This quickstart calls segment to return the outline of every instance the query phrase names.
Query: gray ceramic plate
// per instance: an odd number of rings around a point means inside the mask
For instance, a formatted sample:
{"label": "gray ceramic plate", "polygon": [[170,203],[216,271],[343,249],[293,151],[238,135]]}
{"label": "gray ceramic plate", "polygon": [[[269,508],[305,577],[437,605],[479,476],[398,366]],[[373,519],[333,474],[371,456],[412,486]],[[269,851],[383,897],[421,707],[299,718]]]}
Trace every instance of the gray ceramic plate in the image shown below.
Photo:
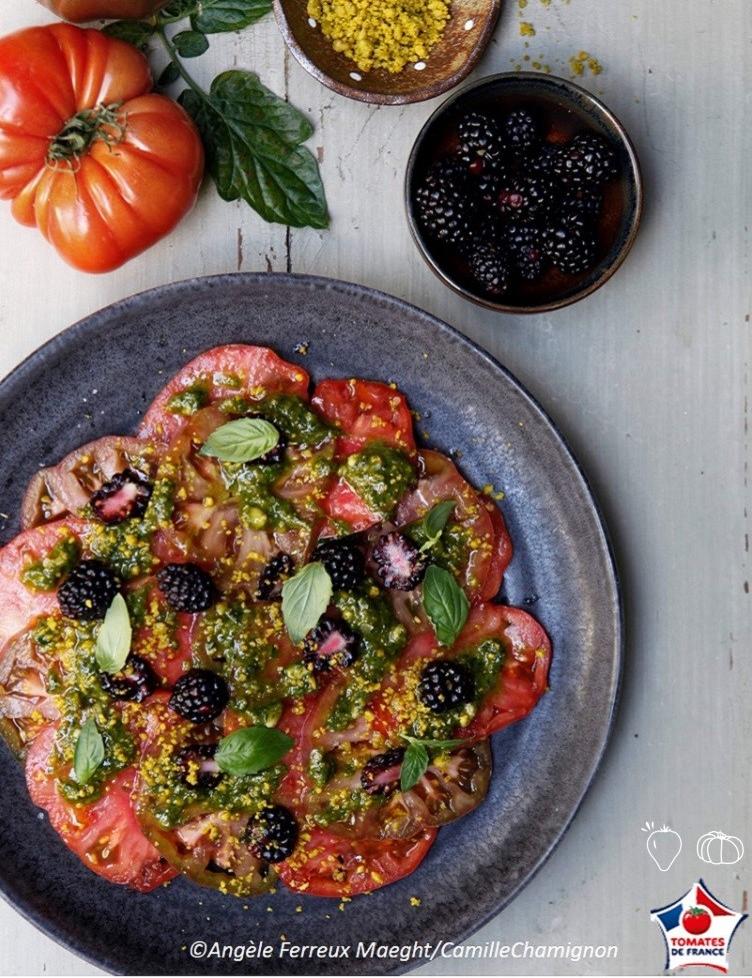
{"label": "gray ceramic plate", "polygon": [[[502,594],[511,603],[529,606],[548,629],[555,645],[550,692],[526,720],[494,737],[495,770],[489,796],[477,812],[442,830],[426,860],[413,876],[337,910],[337,903],[280,892],[248,904],[181,880],[147,897],[110,885],[88,872],[64,846],[29,801],[19,764],[2,748],[3,815],[0,836],[0,887],[17,909],[53,937],[104,968],[133,974],[378,973],[407,969],[394,959],[362,960],[192,960],[185,948],[198,940],[238,944],[259,938],[276,946],[282,933],[292,942],[338,944],[431,942],[464,939],[507,904],[547,858],[575,813],[593,777],[610,732],[619,683],[621,648],[620,600],[613,562],[601,519],[580,469],[545,413],[503,368],[450,327],[406,303],[361,287],[323,279],[277,275],[238,275],[188,281],[136,296],[97,313],[53,339],[0,383],[3,453],[0,511],[16,515],[25,485],[40,462],[49,463],[93,436],[132,430],[149,401],[172,372],[204,348],[227,342],[268,343],[289,359],[301,358],[314,377],[358,375],[396,381],[404,389],[436,448],[462,451],[461,465],[474,484],[502,487],[507,494],[502,507],[517,549]],[[13,516],[2,530],[3,543],[17,530]],[[297,358],[295,348],[302,340],[310,345],[307,357]],[[410,896],[421,898],[420,908],[410,907]]]}

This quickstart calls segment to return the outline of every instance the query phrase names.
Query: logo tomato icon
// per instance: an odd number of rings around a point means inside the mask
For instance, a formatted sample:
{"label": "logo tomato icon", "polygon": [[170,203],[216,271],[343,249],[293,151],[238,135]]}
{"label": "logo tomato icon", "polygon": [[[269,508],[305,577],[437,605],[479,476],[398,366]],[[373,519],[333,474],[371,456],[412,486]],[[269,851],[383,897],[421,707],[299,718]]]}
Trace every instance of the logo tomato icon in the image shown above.
{"label": "logo tomato icon", "polygon": [[692,935],[700,935],[705,933],[711,926],[711,916],[707,909],[698,906],[694,906],[684,912],[682,916],[682,923],[685,930]]}

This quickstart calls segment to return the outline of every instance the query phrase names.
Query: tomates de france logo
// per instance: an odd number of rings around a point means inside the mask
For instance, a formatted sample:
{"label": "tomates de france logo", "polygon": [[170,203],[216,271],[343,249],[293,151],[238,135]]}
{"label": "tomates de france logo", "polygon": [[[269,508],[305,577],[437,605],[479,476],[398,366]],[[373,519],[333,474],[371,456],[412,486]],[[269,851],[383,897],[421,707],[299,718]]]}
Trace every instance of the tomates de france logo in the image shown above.
{"label": "tomates de france logo", "polygon": [[671,971],[686,967],[707,966],[726,974],[729,970],[728,953],[732,938],[737,928],[747,917],[747,913],[740,913],[724,905],[714,897],[700,878],[682,897],[665,907],[651,910],[651,919],[659,925],[663,934],[667,951],[666,970]]}

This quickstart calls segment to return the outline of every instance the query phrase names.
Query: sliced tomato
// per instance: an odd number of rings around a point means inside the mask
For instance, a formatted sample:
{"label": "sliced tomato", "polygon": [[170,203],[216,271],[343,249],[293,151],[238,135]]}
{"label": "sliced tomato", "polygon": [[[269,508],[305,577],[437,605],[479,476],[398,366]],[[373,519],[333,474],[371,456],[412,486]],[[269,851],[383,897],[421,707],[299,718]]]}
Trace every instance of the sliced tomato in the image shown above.
{"label": "sliced tomato", "polygon": [[147,590],[144,602],[144,620],[133,632],[131,651],[148,661],[161,680],[171,687],[190,666],[196,630],[200,616],[183,612],[177,613],[171,611],[164,596],[153,579],[140,581],[138,586]]}
{"label": "sliced tomato", "polygon": [[314,390],[312,402],[322,417],[341,431],[337,444],[338,457],[345,457],[361,450],[367,443],[376,441],[386,443],[412,455],[415,451],[415,443],[411,413],[405,396],[394,387],[380,382],[354,379],[344,380],[331,379],[320,382]]}
{"label": "sliced tomato", "polygon": [[373,891],[411,874],[426,856],[437,834],[437,829],[429,829],[410,839],[356,839],[343,837],[327,829],[314,828],[301,841],[294,855],[278,865],[280,879],[288,888],[315,896],[335,898],[349,897]]}
{"label": "sliced tomato", "polygon": [[380,516],[372,512],[361,498],[343,479],[338,479],[322,504],[323,511],[333,521],[349,524],[350,532],[361,532],[380,522]]}
{"label": "sliced tomato", "polygon": [[66,801],[58,792],[55,774],[51,767],[51,757],[54,746],[55,728],[48,725],[31,744],[26,763],[26,776],[29,793],[34,803],[46,811],[52,826],[67,845],[89,869],[111,882],[128,885],[143,892],[151,891],[174,877],[177,873],[143,834],[131,804],[131,793],[136,772],[134,767],[122,771],[108,784],[100,798],[88,805],[76,806]]}
{"label": "sliced tomato", "polygon": [[[498,593],[504,573],[512,557],[512,544],[501,513],[493,501],[475,490],[464,478],[450,459],[438,452],[426,450],[420,452],[423,473],[416,488],[405,496],[397,508],[395,521],[401,529],[423,518],[430,509],[441,501],[450,500],[455,501],[455,508],[444,533],[454,534],[459,542],[460,560],[454,557],[447,562],[472,602],[479,602],[491,599]],[[434,551],[441,559],[441,548]]]}
{"label": "sliced tomato", "polygon": [[548,676],[552,652],[550,639],[543,628],[531,615],[520,609],[496,605],[484,605],[472,609],[468,621],[453,650],[455,654],[477,646],[487,638],[497,638],[504,643],[506,655],[497,685],[483,700],[475,717],[462,734],[468,737],[485,737],[521,719],[531,712],[548,687]]}
{"label": "sliced tomato", "polygon": [[238,396],[259,400],[268,394],[285,393],[308,399],[310,380],[308,373],[299,366],[285,361],[269,348],[248,345],[232,344],[211,349],[201,354],[181,369],[158,394],[147,411],[139,428],[139,436],[167,444],[183,429],[189,420],[186,416],[170,411],[169,406],[172,396],[197,388],[203,392],[205,404]]}
{"label": "sliced tomato", "polygon": [[116,474],[130,467],[152,478],[156,468],[157,454],[153,445],[147,441],[127,436],[106,436],[83,446],[70,453],[56,465],[42,469],[31,479],[22,504],[21,519],[24,528],[50,521],[64,514],[78,514],[89,502],[93,493]]}

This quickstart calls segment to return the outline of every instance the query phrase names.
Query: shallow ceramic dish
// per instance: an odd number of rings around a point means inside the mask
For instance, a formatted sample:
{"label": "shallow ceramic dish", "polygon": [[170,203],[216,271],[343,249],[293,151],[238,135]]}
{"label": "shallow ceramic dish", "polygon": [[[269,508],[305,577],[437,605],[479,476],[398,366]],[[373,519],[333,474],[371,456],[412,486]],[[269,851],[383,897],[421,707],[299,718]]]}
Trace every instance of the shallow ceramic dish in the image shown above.
{"label": "shallow ceramic dish", "polygon": [[[506,313],[537,313],[562,308],[591,294],[607,282],[624,261],[636,238],[643,209],[643,188],[640,164],[630,137],[617,117],[595,96],[567,79],[533,72],[510,72],[484,77],[467,85],[444,101],[429,118],[418,135],[408,160],[405,182],[405,204],[411,233],[426,263],[443,282],[460,295],[482,306]],[[591,130],[605,137],[617,152],[619,176],[610,182],[604,193],[603,211],[597,226],[597,260],[592,269],[573,277],[551,270],[540,283],[532,283],[520,289],[518,294],[493,300],[475,292],[462,267],[425,234],[416,218],[415,193],[430,164],[450,150],[450,135],[458,118],[468,111],[477,110],[503,114],[521,106],[531,108],[541,116],[555,119],[554,128],[570,137],[580,131]]]}
{"label": "shallow ceramic dish", "polygon": [[[502,508],[517,549],[502,590],[508,602],[533,608],[555,644],[550,692],[527,719],[493,737],[495,768],[487,800],[472,814],[443,829],[424,863],[408,878],[337,909],[337,902],[286,892],[246,902],[181,880],[146,896],[116,887],[91,874],[63,845],[29,800],[20,766],[3,746],[0,757],[4,798],[0,842],[0,888],[17,909],[53,937],[104,968],[129,974],[384,973],[419,965],[381,958],[315,959],[301,963],[282,959],[190,958],[193,941],[244,944],[253,938],[277,946],[282,933],[299,944],[419,943],[464,939],[508,903],[550,854],[575,813],[593,777],[610,732],[619,683],[622,633],[619,593],[607,537],[584,477],[550,420],[509,373],[452,328],[400,300],[354,285],[309,277],[256,274],[196,279],[144,293],[105,309],[55,337],[0,383],[4,462],[0,510],[13,516],[1,526],[2,543],[13,535],[23,489],[40,462],[50,462],[92,437],[133,428],[150,399],[176,369],[206,347],[229,342],[267,343],[288,359],[300,359],[315,377],[356,375],[396,381],[406,392],[433,444],[444,451],[462,449],[460,465],[476,485],[492,484],[506,492]],[[309,346],[305,358],[295,351],[301,341]]]}
{"label": "shallow ceramic dish", "polygon": [[361,71],[354,62],[335,51],[329,39],[323,35],[319,26],[307,13],[307,0],[274,0],[274,12],[283,37],[297,60],[316,79],[339,94],[364,102],[394,104],[418,102],[441,95],[462,81],[474,68],[492,37],[501,9],[501,0],[452,0],[451,17],[442,37],[424,62],[406,66],[400,73],[391,74],[383,70]]}

